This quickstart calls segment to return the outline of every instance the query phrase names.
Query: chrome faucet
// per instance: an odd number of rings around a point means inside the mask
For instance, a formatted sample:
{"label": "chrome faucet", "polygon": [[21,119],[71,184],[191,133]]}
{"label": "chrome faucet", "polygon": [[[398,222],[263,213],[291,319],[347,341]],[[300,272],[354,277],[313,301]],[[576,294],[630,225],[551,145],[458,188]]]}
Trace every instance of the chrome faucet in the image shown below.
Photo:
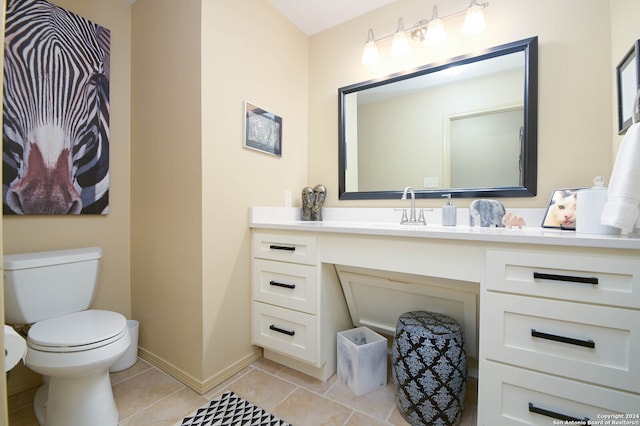
{"label": "chrome faucet", "polygon": [[404,190],[401,200],[407,200],[407,192],[409,192],[411,196],[411,206],[409,218],[407,218],[406,209],[403,209],[403,213],[401,221],[401,224],[419,224],[426,225],[426,222],[424,218],[424,212],[421,208],[419,218],[416,218],[415,196],[415,192],[413,188],[408,185]]}

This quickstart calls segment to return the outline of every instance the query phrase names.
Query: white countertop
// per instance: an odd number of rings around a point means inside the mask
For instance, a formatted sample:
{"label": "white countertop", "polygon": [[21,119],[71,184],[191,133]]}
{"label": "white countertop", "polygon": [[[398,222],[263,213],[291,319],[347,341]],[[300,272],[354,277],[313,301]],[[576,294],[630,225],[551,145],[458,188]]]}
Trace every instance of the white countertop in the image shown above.
{"label": "white countertop", "polygon": [[[439,224],[440,208],[425,212],[427,225],[401,225],[399,221],[401,213],[391,208],[323,208],[323,222],[300,221],[300,208],[272,207],[251,207],[249,214],[249,227],[259,229],[276,229],[294,231],[370,235],[419,238],[529,244],[539,244],[563,246],[627,249],[640,250],[640,234],[616,235],[603,235],[583,234],[565,230],[545,228],[529,225],[519,229],[470,227],[465,217],[468,213],[468,209],[458,208],[458,226],[446,227]],[[528,224],[537,224],[542,222],[545,209],[508,209],[508,211],[524,217]]]}

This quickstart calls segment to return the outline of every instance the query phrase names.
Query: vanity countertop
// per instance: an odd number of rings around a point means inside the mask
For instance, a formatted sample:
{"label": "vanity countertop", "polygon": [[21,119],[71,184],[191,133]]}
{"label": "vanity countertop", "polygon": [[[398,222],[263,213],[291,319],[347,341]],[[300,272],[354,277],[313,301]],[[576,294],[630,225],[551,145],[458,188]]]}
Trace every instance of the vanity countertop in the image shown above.
{"label": "vanity countertop", "polygon": [[[300,221],[300,208],[250,207],[249,226],[255,229],[275,229],[291,231],[297,231],[418,238],[529,244],[582,247],[610,248],[640,250],[640,234],[616,235],[603,235],[583,234],[571,231],[533,226],[526,226],[520,229],[470,227],[466,224],[461,224],[454,227],[442,226],[434,218],[440,214],[440,209],[434,209],[426,214],[427,225],[400,225],[398,218],[398,212],[389,208],[327,208],[323,210],[324,220],[320,222]],[[539,209],[522,209],[515,213],[527,218],[527,223],[539,223],[536,218],[541,217]],[[459,209],[458,215],[464,215],[465,209]]]}

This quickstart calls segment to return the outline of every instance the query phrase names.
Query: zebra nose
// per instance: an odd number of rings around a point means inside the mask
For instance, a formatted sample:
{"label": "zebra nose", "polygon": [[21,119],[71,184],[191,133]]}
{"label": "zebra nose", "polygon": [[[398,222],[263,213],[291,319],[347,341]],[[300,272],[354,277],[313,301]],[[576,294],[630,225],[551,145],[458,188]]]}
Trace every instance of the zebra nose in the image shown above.
{"label": "zebra nose", "polygon": [[62,149],[56,163],[52,166],[46,163],[42,154],[37,144],[31,142],[27,163],[26,172],[15,185],[8,189],[6,197],[6,203],[16,214],[54,214],[58,215],[67,214],[79,214],[82,209],[82,200],[72,182],[69,170],[69,152],[67,148]]}
{"label": "zebra nose", "polygon": [[36,189],[32,191],[26,190],[23,188],[12,188],[7,191],[6,199],[6,203],[15,213],[20,214],[81,214],[82,206],[81,198],[76,194],[69,194],[68,200],[64,200],[57,196],[47,195]]}

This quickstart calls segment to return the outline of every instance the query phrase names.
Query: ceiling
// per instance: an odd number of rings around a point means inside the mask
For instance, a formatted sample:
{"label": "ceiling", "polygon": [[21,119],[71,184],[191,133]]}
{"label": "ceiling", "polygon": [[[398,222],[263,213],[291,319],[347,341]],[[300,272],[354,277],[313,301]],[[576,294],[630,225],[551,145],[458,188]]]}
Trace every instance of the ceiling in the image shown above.
{"label": "ceiling", "polygon": [[396,0],[270,0],[275,7],[302,31],[309,36],[362,15],[370,11],[390,3]]}

